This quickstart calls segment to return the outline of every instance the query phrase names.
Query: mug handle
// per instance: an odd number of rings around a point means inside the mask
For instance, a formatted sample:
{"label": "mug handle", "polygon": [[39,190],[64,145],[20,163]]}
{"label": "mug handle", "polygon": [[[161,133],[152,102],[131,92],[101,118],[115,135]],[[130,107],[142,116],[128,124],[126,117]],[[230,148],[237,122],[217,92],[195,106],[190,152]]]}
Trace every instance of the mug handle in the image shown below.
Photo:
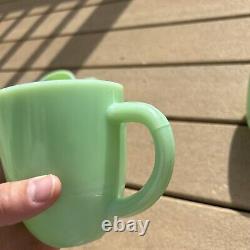
{"label": "mug handle", "polygon": [[164,115],[157,109],[151,105],[139,102],[123,102],[121,103],[114,103],[109,107],[107,112],[109,120],[114,123],[120,124],[124,122],[136,122],[144,124],[150,131],[154,141],[155,147],[155,161],[152,173],[145,185],[136,193],[127,197],[119,197],[112,203],[109,211],[109,215],[114,216],[130,216],[139,213],[148,208],[160,198],[169,182],[172,174],[175,155],[175,147],[174,138],[170,124]]}

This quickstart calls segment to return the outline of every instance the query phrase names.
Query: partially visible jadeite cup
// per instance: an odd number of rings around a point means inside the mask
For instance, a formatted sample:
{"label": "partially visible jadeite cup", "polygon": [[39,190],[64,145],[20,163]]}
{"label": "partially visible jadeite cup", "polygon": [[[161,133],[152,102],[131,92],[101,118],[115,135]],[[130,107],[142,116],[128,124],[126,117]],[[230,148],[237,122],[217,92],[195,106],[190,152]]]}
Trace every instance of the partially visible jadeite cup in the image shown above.
{"label": "partially visible jadeite cup", "polygon": [[[102,222],[115,216],[128,216],[141,212],[151,206],[163,193],[171,178],[175,155],[173,134],[169,123],[165,116],[157,109],[149,104],[138,102],[123,102],[123,88],[120,84],[91,78],[78,81],[69,71],[56,71],[46,76],[39,82],[17,85],[0,90],[0,153],[7,181],[14,181],[49,174],[57,175],[62,183],[62,192],[60,198],[50,208],[38,215],[24,222],[26,226],[33,235],[43,242],[54,247],[68,247],[83,244],[100,238],[104,233],[101,226]],[[125,161],[126,157],[125,144],[125,125],[129,122],[136,122],[144,124],[151,132],[155,146],[155,163],[151,176],[141,190],[128,197],[123,197],[125,182]]]}

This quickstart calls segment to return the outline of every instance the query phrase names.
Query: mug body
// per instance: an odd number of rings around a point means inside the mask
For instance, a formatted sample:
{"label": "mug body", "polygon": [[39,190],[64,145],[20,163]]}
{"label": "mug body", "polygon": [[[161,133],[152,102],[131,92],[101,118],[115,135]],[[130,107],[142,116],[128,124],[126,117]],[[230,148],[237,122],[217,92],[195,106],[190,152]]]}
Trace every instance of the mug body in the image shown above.
{"label": "mug body", "polygon": [[44,212],[24,222],[30,232],[43,242],[56,247],[65,247],[77,245],[94,240],[102,236],[103,232],[101,226],[102,221],[107,218],[107,213],[109,206],[124,190],[124,162],[125,156],[124,127],[113,127],[108,121],[106,113],[109,106],[115,102],[123,102],[123,90],[121,85],[93,79],[87,80],[59,80],[19,85],[0,90],[0,154],[4,169],[5,176],[8,181],[14,181],[42,175],[51,174],[57,175],[62,183],[62,192],[55,204]]}

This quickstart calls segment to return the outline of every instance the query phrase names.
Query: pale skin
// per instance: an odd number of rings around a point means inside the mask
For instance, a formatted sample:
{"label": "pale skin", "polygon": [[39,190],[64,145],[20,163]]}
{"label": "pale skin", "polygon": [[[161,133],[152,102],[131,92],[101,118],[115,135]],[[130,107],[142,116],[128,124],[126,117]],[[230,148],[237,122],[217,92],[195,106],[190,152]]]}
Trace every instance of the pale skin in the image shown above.
{"label": "pale skin", "polygon": [[9,250],[23,249],[36,250],[56,250],[56,249],[45,245],[32,236],[27,230],[21,222],[22,221],[40,213],[49,207],[56,201],[60,194],[61,188],[61,181],[55,176],[51,175],[14,182],[9,183],[5,182],[3,173],[0,165],[0,239],[0,249]]}

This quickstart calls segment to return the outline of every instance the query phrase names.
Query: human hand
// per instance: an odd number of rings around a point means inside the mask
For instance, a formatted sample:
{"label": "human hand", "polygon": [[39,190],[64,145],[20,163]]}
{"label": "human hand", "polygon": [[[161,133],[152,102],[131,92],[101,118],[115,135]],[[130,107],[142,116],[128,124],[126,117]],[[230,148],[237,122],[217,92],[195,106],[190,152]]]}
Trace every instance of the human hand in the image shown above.
{"label": "human hand", "polygon": [[45,245],[32,236],[24,226],[21,221],[29,218],[38,214],[53,204],[59,196],[61,189],[61,185],[60,181],[56,176],[50,175],[14,182],[4,183],[3,173],[0,170],[0,244],[0,249],[9,250],[49,250],[56,249]]}

